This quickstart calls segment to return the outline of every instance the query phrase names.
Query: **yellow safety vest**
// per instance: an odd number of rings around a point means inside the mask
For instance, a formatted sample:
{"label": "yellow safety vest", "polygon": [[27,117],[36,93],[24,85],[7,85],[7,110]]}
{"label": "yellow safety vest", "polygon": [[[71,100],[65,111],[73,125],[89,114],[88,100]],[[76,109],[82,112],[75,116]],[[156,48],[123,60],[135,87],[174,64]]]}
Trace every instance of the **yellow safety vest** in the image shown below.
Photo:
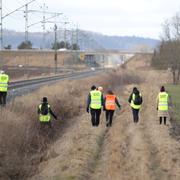
{"label": "yellow safety vest", "polygon": [[[39,121],[42,122],[50,122],[51,116],[49,112],[48,113],[47,115],[43,115],[41,114],[41,110],[42,104],[40,104],[39,107],[40,112],[39,117]],[[48,108],[50,108],[50,106],[48,103]]]}
{"label": "yellow safety vest", "polygon": [[168,109],[168,94],[165,92],[160,92],[158,96],[158,110],[165,111],[169,110]]}
{"label": "yellow safety vest", "polygon": [[91,90],[93,91],[90,91],[91,100],[90,107],[93,109],[101,109],[102,104],[101,100],[102,94],[100,91],[96,90]]}
{"label": "yellow safety vest", "polygon": [[[135,98],[135,94],[133,92],[131,102],[130,106],[134,109],[140,109],[141,107],[141,105],[135,105],[134,102]],[[140,95],[139,93],[140,97],[142,97],[141,92]]]}
{"label": "yellow safety vest", "polygon": [[0,92],[7,92],[8,88],[9,76],[6,74],[0,74]]}

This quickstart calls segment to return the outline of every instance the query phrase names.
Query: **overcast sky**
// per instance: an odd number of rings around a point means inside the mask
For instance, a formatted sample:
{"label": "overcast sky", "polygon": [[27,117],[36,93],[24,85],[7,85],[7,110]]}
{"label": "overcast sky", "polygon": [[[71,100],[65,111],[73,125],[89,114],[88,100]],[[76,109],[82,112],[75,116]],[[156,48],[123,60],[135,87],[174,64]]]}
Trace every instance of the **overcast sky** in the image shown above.
{"label": "overcast sky", "polygon": [[[162,24],[167,18],[171,18],[175,13],[180,12],[180,1],[174,0],[88,0],[90,1],[84,0],[37,0],[30,5],[29,4],[29,9],[38,9],[44,2],[48,7],[48,11],[58,12],[62,12],[68,19],[68,21],[72,21],[74,23],[78,23],[80,29],[88,30],[108,35],[131,36],[138,36],[154,38],[159,38],[162,30]],[[23,12],[18,12],[4,19],[3,24],[4,28],[17,30],[18,31],[24,31],[24,23]],[[3,0],[3,15],[19,7],[24,4],[28,0]],[[42,20],[42,14],[35,13],[33,14],[29,14],[29,24]],[[28,29],[31,31],[43,31],[40,24]],[[54,25],[51,24],[47,25],[47,30]],[[59,26],[63,26],[60,23]]]}

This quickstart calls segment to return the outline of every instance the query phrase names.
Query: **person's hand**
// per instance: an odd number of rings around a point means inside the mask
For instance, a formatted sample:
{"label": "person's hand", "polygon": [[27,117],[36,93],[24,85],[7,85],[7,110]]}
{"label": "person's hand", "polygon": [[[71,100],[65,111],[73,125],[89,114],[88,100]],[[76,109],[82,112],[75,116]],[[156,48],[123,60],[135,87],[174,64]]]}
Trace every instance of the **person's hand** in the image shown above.
{"label": "person's hand", "polygon": [[87,106],[86,110],[88,114],[89,112],[89,108]]}

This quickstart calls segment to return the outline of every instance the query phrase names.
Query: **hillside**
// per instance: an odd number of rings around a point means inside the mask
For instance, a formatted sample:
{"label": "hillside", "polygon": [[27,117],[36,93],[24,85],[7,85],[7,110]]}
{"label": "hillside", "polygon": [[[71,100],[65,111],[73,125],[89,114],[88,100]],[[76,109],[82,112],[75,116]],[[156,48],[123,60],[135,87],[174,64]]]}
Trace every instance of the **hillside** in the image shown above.
{"label": "hillside", "polygon": [[[98,33],[88,31],[80,30],[79,29],[78,36],[78,41],[81,48],[82,49],[110,49],[131,50],[140,50],[144,49],[147,50],[152,49],[158,45],[159,41],[155,39],[146,38],[133,36],[109,36]],[[12,45],[13,48],[17,48],[18,45],[23,41],[25,36],[23,32],[17,32],[8,30],[4,30],[4,46],[7,46],[8,44]],[[29,40],[33,43],[33,47],[35,48],[39,48],[43,47],[43,34],[40,32],[36,32],[32,33],[29,33]],[[46,48],[50,48],[54,40],[54,32],[48,32],[50,33],[46,33],[46,38],[45,45],[44,45]],[[75,36],[75,31],[74,33],[73,40],[71,36],[73,32],[69,31],[68,30],[67,36],[66,38],[68,42],[75,42],[76,37]],[[58,31],[57,35],[58,37],[58,41],[64,40],[64,32],[62,31]]]}

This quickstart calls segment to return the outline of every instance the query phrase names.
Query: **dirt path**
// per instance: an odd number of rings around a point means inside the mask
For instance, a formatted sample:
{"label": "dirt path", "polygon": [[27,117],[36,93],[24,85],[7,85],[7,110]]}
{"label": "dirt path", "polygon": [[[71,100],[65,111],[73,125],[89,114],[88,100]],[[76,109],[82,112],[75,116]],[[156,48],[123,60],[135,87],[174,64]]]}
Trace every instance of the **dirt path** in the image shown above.
{"label": "dirt path", "polygon": [[[133,85],[125,87],[124,94],[121,94],[122,101],[125,111],[116,114],[112,127],[108,129],[102,124],[97,128],[92,128],[90,124],[88,115],[83,115],[77,119],[77,123],[69,127],[62,137],[50,148],[48,158],[49,160],[42,163],[39,168],[40,173],[31,179],[33,180],[61,180],[80,179],[103,180],[180,180],[180,143],[171,137],[169,134],[170,123],[166,126],[162,125],[160,126],[158,121],[155,100],[161,84],[167,82],[169,76],[164,72],[155,71],[150,68],[143,69],[142,66],[138,73],[145,78],[145,82],[141,84],[139,88],[141,89],[144,99],[143,107],[141,111],[140,123],[135,125],[132,121],[131,109],[126,105],[126,101],[132,89]],[[131,61],[130,65],[126,67],[132,70],[133,64],[136,62]],[[144,64],[147,66],[148,62]]]}
{"label": "dirt path", "polygon": [[[91,179],[109,179],[117,180],[115,179],[136,180],[162,180],[176,180],[180,179],[180,160],[179,156],[180,150],[180,144],[176,140],[172,138],[169,134],[170,123],[168,123],[168,126],[160,126],[157,118],[156,106],[155,102],[157,94],[159,90],[160,85],[167,83],[168,77],[164,72],[159,72],[149,69],[145,71],[141,70],[140,73],[145,79],[145,83],[141,84],[140,88],[142,92],[144,99],[143,107],[141,111],[140,123],[136,125],[132,123],[132,119],[130,109],[126,111],[123,115],[117,117],[113,127],[107,134],[107,138],[105,139],[104,144],[102,155],[100,159],[96,168],[95,174],[92,175]],[[133,88],[131,86],[126,88],[126,92]]]}

